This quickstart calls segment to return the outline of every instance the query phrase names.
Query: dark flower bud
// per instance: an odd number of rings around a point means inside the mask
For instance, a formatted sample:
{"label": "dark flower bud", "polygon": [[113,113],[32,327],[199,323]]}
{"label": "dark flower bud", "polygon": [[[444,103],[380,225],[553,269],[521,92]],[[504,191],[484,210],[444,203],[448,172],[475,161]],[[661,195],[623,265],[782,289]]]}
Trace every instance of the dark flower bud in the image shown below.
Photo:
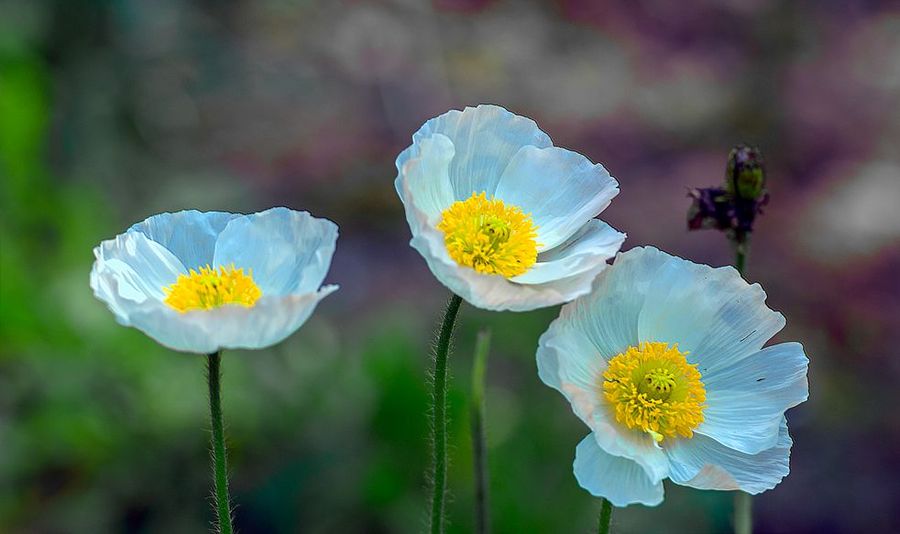
{"label": "dark flower bud", "polygon": [[689,189],[688,196],[693,200],[687,215],[689,230],[712,229],[723,231],[736,243],[743,243],[752,231],[756,216],[762,213],[762,207],[768,203],[769,196],[765,189],[765,169],[760,151],[756,148],[738,144],[730,153],[728,158],[724,187]]}
{"label": "dark flower bud", "polygon": [[729,155],[726,169],[725,186],[729,193],[743,200],[760,201],[765,194],[765,172],[764,163],[760,151],[756,148],[741,144],[732,149]]}

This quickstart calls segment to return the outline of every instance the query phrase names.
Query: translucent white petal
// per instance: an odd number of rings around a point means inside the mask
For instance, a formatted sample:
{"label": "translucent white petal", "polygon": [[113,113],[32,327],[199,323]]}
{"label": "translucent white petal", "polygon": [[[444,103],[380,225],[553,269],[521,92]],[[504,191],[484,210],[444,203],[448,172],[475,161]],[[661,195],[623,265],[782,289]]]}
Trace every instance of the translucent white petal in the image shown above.
{"label": "translucent white petal", "polygon": [[449,175],[456,200],[463,200],[475,192],[485,191],[489,197],[493,195],[502,174],[512,157],[523,146],[550,147],[552,143],[549,137],[530,119],[516,115],[499,106],[491,105],[480,105],[476,107],[468,107],[461,111],[453,110],[426,122],[413,136],[413,145],[402,152],[396,161],[398,170],[402,170],[408,160],[419,157],[420,142],[439,133],[450,140],[455,149],[455,155],[449,169]]}
{"label": "translucent white petal", "polygon": [[413,208],[408,207],[408,213],[413,219],[410,225],[413,235],[410,245],[422,254],[435,277],[452,291],[474,306],[485,309],[496,310],[524,311],[556,305],[573,299],[588,292],[596,275],[606,267],[606,263],[598,263],[594,268],[568,277],[550,281],[542,284],[519,284],[512,282],[501,276],[481,274],[470,268],[461,266],[450,257],[445,247],[443,233],[428,225],[424,214]]}
{"label": "translucent white petal", "polygon": [[582,155],[562,148],[524,146],[512,157],[498,184],[495,196],[508,204],[517,206],[531,215],[538,228],[538,241],[541,245],[540,251],[549,250],[563,242],[609,205],[611,199],[619,193],[618,185],[602,165],[593,163]]}
{"label": "translucent white petal", "polygon": [[221,233],[215,247],[214,266],[227,266],[233,264],[237,268],[251,269],[254,280],[264,295],[279,295],[313,293],[319,288],[327,273],[333,254],[338,233],[337,226],[329,220],[312,217],[308,212],[299,212],[283,208],[273,208],[262,212],[233,219]]}
{"label": "translucent white petal", "polygon": [[660,504],[665,496],[662,481],[652,481],[638,464],[628,459],[608,454],[601,449],[592,435],[588,435],[577,446],[574,464],[574,472],[579,485],[595,496],[606,498],[615,506],[622,507],[635,503],[653,506]]}
{"label": "translucent white petal", "polygon": [[129,231],[111,240],[103,241],[94,251],[96,260],[91,270],[90,283],[96,297],[106,303],[119,322],[126,325],[130,324],[129,312],[133,305],[142,303],[148,299],[159,301],[165,298],[163,288],[173,284],[177,279],[178,275],[186,272],[185,267],[169,250],[136,231]]}
{"label": "translucent white petal", "polygon": [[203,354],[207,354],[222,349],[259,349],[278,343],[297,330],[310,316],[321,299],[336,290],[337,286],[323,286],[318,292],[312,293],[263,297],[251,308],[235,305],[228,305],[208,310],[197,310],[180,313],[159,302],[147,302],[133,310],[130,315],[133,325],[161,344],[175,350]]}
{"label": "translucent white petal", "polygon": [[404,203],[413,201],[403,196],[404,181],[410,191],[418,209],[427,216],[430,224],[435,225],[440,221],[441,213],[455,201],[454,194],[449,175],[450,164],[455,154],[452,142],[444,135],[436,134],[431,137],[422,139],[418,144],[418,153],[416,157],[407,159],[400,168],[395,184],[398,194],[404,199]]}
{"label": "translucent white petal", "polygon": [[558,321],[569,324],[572,334],[586,337],[601,357],[607,360],[642,341],[653,341],[639,337],[638,322],[645,302],[647,289],[654,280],[657,270],[668,261],[669,256],[653,248],[636,248],[618,255],[613,265],[598,276],[591,293],[563,306]]}
{"label": "translucent white petal", "polygon": [[766,348],[740,361],[734,365],[704,376],[704,383],[707,389],[707,397],[704,421],[696,431],[715,439],[726,446],[748,454],[754,454],[774,446],[778,440],[779,429],[785,410],[804,402],[808,397],[808,385],[807,376],[808,360],[800,343],[783,343]]}
{"label": "translucent white petal", "polygon": [[574,413],[593,431],[596,441],[607,453],[633,460],[643,468],[651,480],[658,481],[667,476],[667,461],[662,450],[648,434],[627,429],[615,422],[610,409],[601,392],[602,374],[607,365],[606,360],[584,331],[580,316],[572,315],[573,307],[567,305],[560,317],[554,321],[540,339],[537,353],[538,375],[546,384],[560,391],[571,404]]}
{"label": "translucent white petal", "polygon": [[132,226],[130,230],[143,233],[150,239],[160,244],[172,252],[187,269],[194,269],[213,263],[213,258],[216,240],[229,221],[243,215],[223,212],[202,212],[190,210],[173,213],[158,214]]}
{"label": "translucent white petal", "polygon": [[668,261],[656,270],[652,284],[644,290],[646,296],[638,325],[641,340],[677,343],[682,351],[688,351],[688,362],[698,364],[698,368],[704,376],[726,366],[732,365],[745,357],[758,351],[768,339],[784,327],[785,321],[781,314],[770,309],[765,304],[766,294],[758,284],[749,285],[732,267],[713,268],[669,255]]}
{"label": "translucent white petal", "polygon": [[691,439],[678,439],[667,445],[665,449],[670,462],[670,477],[673,482],[698,489],[731,490],[739,489],[752,494],[757,494],[775,487],[789,472],[789,458],[792,441],[789,435],[786,419],[782,416],[779,427],[778,439],[775,445],[754,455],[743,453],[727,447],[709,437],[697,434]]}
{"label": "translucent white petal", "polygon": [[525,273],[510,279],[513,282],[521,284],[539,284],[577,274],[594,269],[599,263],[605,263],[618,252],[626,236],[600,220],[592,219],[563,243],[548,251],[538,255],[537,262]]}

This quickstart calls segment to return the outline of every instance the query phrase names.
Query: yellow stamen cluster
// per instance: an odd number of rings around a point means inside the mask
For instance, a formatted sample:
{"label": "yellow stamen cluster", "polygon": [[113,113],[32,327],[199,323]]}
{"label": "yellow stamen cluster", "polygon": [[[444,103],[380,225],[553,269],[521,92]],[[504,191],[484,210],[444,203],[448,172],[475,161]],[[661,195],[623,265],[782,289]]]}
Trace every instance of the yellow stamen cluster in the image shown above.
{"label": "yellow stamen cluster", "polygon": [[482,274],[496,274],[509,278],[525,273],[537,260],[537,227],[529,216],[516,206],[508,206],[498,199],[488,199],[484,191],[463,201],[458,201],[443,211],[441,220],[437,226],[445,235],[445,245],[451,258],[459,264],[470,267]]}
{"label": "yellow stamen cluster", "polygon": [[685,437],[692,438],[694,429],[702,423],[706,390],[696,366],[688,363],[685,356],[676,345],[658,342],[647,342],[627,349],[610,360],[607,370],[603,374],[602,390],[604,396],[614,411],[616,421],[630,429],[635,429],[649,433],[659,443],[665,438]]}
{"label": "yellow stamen cluster", "polygon": [[196,270],[191,269],[188,275],[180,275],[173,285],[163,288],[166,295],[164,302],[169,306],[182,313],[192,310],[207,310],[227,304],[236,304],[248,307],[252,307],[261,296],[261,291],[252,278],[252,271],[245,274],[243,268],[235,269],[233,265],[216,269],[207,265]]}

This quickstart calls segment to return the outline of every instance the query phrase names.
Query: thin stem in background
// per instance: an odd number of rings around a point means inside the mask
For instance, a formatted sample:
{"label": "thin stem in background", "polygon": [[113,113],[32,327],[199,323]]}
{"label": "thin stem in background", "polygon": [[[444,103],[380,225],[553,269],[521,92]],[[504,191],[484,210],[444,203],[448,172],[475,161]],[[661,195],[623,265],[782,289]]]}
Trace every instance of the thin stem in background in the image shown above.
{"label": "thin stem in background", "polygon": [[208,355],[208,376],[210,411],[212,427],[211,443],[214,468],[214,481],[215,485],[214,504],[216,509],[218,521],[216,526],[221,534],[232,534],[233,530],[228,485],[227,463],[222,416],[220,394],[220,380],[221,376],[220,365],[221,356],[219,351]]}
{"label": "thin stem in background", "polygon": [[735,267],[742,276],[744,275],[747,255],[749,247],[749,236],[742,234],[734,239],[735,255]]}
{"label": "thin stem in background", "polygon": [[480,534],[487,534],[490,530],[489,507],[489,491],[485,423],[485,384],[486,366],[490,345],[490,330],[481,330],[478,335],[473,359],[471,405],[470,409],[473,452],[475,474],[475,533]]}
{"label": "thin stem in background", "polygon": [[612,512],[612,504],[606,499],[601,497],[601,511],[599,519],[598,532],[600,534],[609,534]]}
{"label": "thin stem in background", "polygon": [[453,294],[446,308],[435,350],[435,358],[434,362],[432,419],[433,473],[432,477],[433,491],[431,518],[431,533],[436,534],[442,533],[444,528],[444,513],[447,460],[447,432],[446,409],[448,357],[452,335],[457,315],[462,301],[461,297]]}
{"label": "thin stem in background", "polygon": [[[734,498],[735,530],[735,534],[752,534],[752,496],[742,491],[737,491]],[[735,266],[741,276],[744,275],[749,244],[748,236],[744,235],[735,240]]]}

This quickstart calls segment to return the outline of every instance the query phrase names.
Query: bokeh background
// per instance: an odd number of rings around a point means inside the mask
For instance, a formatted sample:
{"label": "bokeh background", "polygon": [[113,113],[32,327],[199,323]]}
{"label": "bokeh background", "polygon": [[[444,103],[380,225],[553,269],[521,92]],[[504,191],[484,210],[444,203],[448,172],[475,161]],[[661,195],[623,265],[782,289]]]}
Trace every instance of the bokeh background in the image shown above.
{"label": "bokeh background", "polygon": [[[393,187],[394,159],[423,121],[450,109],[489,101],[534,118],[560,144],[601,162],[620,180],[622,193],[601,217],[630,235],[625,248],[649,243],[695,261],[724,266],[733,260],[722,234],[686,231],[687,187],[719,184],[729,148],[740,141],[759,144],[767,157],[772,200],[754,236],[747,277],[764,285],[771,306],[787,315],[788,326],[775,340],[801,340],[810,356],[810,401],[788,413],[794,442],[790,477],[755,501],[758,532],[900,532],[900,357],[900,207],[900,9],[888,2],[739,0],[684,2],[498,1],[363,1],[1,0],[0,19],[0,531],[18,533],[203,532],[211,522],[204,359],[167,351],[135,330],[120,327],[87,287],[93,246],[153,213],[190,208],[251,212],[280,204],[337,221],[342,233],[327,281],[342,284],[298,334],[268,351],[225,353],[224,401],[240,532],[420,532],[426,523],[428,349],[447,292],[408,245],[408,229]],[[559,394],[539,383],[534,362],[535,343],[558,309],[521,313],[487,313],[465,306],[453,359],[450,532],[471,531],[473,483],[466,403],[474,337],[482,324],[493,328],[487,403],[493,520],[496,532],[590,532],[600,504],[577,486],[570,468],[575,446],[586,432]],[[618,532],[728,532],[732,495],[668,485],[666,501],[656,509],[633,506],[614,514]]]}

